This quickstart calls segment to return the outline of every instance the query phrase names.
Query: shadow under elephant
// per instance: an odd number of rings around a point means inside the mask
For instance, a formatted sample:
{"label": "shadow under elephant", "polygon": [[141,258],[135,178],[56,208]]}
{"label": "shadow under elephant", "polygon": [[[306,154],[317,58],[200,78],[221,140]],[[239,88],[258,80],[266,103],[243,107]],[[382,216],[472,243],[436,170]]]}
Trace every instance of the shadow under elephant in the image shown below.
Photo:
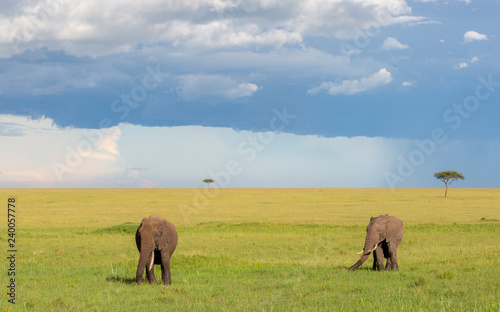
{"label": "shadow under elephant", "polygon": [[127,276],[108,276],[106,279],[106,281],[115,283],[128,284],[134,284],[136,283],[136,279],[135,278],[131,278]]}

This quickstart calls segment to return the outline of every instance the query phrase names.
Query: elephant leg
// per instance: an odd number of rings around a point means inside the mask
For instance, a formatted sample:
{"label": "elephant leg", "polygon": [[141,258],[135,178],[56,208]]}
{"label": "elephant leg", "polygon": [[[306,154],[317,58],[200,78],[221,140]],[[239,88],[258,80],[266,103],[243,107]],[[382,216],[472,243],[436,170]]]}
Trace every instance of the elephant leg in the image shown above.
{"label": "elephant leg", "polygon": [[397,271],[398,269],[397,249],[397,245],[395,244],[391,244],[390,249],[390,256],[388,259],[389,262],[390,260],[390,264],[389,269]]}
{"label": "elephant leg", "polygon": [[391,259],[391,270],[399,271],[397,270],[399,270],[398,265],[397,255],[397,251],[394,251],[393,255]]}
{"label": "elephant leg", "polygon": [[398,271],[398,263],[397,250],[401,241],[402,241],[403,235],[403,230],[401,227],[401,230],[393,241],[390,243],[389,248],[391,263],[390,269],[393,270]]}
{"label": "elephant leg", "polygon": [[385,270],[390,270],[392,265],[391,257],[388,257],[386,260]]}
{"label": "elephant leg", "polygon": [[377,248],[373,253],[374,260],[373,265],[373,270],[376,270],[381,271],[384,269],[383,265],[383,261],[384,257],[382,248]]}
{"label": "elephant leg", "polygon": [[[139,262],[136,273],[136,283],[140,285],[141,284],[143,283],[142,278],[143,280],[143,276],[146,266],[147,268],[147,262],[149,263],[148,259],[145,255],[141,254],[141,256],[139,260]],[[146,273],[146,281],[148,281],[148,276]]]}
{"label": "elephant leg", "polygon": [[392,265],[392,263],[390,255],[390,243],[386,243],[388,244],[384,244],[383,253],[384,258],[386,258],[386,261],[385,270],[390,270]]}
{"label": "elephant leg", "polygon": [[143,283],[142,280],[143,275],[144,271],[144,267],[143,266],[141,270],[141,264],[139,264],[136,274],[136,283],[139,285]]}
{"label": "elephant leg", "polygon": [[166,252],[162,251],[161,259],[162,258],[161,264],[162,276],[162,280],[164,285],[171,285],[171,281],[170,264],[170,255]]}

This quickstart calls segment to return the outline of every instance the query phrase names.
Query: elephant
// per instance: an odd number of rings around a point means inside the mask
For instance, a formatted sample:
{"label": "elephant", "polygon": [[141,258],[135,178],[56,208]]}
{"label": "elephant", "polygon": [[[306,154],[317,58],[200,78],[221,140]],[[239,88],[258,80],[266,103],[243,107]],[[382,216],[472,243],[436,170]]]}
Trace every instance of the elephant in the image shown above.
{"label": "elephant", "polygon": [[367,233],[363,250],[357,254],[362,254],[361,258],[352,266],[348,270],[354,270],[361,266],[367,259],[371,252],[374,252],[374,257],[373,270],[384,270],[383,261],[385,257],[387,260],[385,270],[398,270],[397,249],[403,237],[404,230],[403,227],[403,222],[397,218],[386,214],[375,217],[371,217],[370,221],[366,229]]}
{"label": "elephant", "polygon": [[136,280],[137,284],[142,284],[142,276],[146,268],[146,280],[153,284],[157,283],[154,273],[154,264],[161,264],[162,278],[163,284],[167,285],[171,285],[170,260],[172,255],[176,248],[178,240],[178,234],[173,224],[159,216],[152,215],[148,218],[144,218],[141,223],[136,232],[136,241],[137,247],[140,253],[140,257],[136,274]]}

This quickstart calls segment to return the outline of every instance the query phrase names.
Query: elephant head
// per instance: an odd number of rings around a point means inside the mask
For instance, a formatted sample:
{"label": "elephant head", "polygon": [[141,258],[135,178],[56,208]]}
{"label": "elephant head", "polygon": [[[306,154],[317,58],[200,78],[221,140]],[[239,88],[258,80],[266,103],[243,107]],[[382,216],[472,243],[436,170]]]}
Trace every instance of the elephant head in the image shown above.
{"label": "elephant head", "polygon": [[397,259],[397,249],[402,239],[403,233],[403,223],[398,218],[386,215],[381,215],[378,217],[372,217],[366,229],[367,235],[366,233],[365,243],[362,251],[357,254],[362,254],[361,258],[352,266],[348,270],[352,270],[356,269],[366,261],[371,252],[374,252],[374,270],[383,268],[383,259],[384,257],[388,259],[388,266],[386,269],[398,270]]}
{"label": "elephant head", "polygon": [[142,284],[142,276],[146,268],[146,279],[151,283],[156,283],[156,279],[154,273],[154,264],[160,264],[162,271],[162,279],[164,284],[171,284],[170,267],[170,259],[177,245],[178,239],[178,234],[173,224],[166,220],[156,215],[152,215],[148,218],[144,218],[136,232],[136,241],[137,247],[140,253],[140,257],[136,274],[136,280],[137,284]]}

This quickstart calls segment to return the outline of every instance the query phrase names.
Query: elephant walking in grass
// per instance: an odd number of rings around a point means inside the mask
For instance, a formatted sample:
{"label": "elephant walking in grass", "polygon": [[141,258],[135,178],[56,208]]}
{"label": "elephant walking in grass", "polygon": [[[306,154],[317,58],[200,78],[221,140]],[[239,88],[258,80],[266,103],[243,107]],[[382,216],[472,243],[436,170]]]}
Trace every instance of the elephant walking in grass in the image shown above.
{"label": "elephant walking in grass", "polygon": [[161,264],[163,284],[171,285],[170,260],[171,256],[175,250],[178,240],[178,234],[173,224],[166,220],[156,215],[152,215],[148,218],[144,218],[136,232],[136,241],[137,247],[140,253],[140,257],[136,274],[136,280],[137,284],[142,284],[142,277],[145,269],[146,271],[146,280],[153,284],[157,283],[154,273],[154,264]]}
{"label": "elephant walking in grass", "polygon": [[361,258],[352,266],[348,270],[352,270],[356,269],[364,263],[372,251],[374,254],[373,270],[384,270],[383,260],[387,259],[385,270],[398,270],[398,266],[397,249],[403,237],[403,222],[396,217],[385,215],[380,215],[379,217],[371,218],[366,230],[367,233],[363,250],[357,254],[362,254]]}

